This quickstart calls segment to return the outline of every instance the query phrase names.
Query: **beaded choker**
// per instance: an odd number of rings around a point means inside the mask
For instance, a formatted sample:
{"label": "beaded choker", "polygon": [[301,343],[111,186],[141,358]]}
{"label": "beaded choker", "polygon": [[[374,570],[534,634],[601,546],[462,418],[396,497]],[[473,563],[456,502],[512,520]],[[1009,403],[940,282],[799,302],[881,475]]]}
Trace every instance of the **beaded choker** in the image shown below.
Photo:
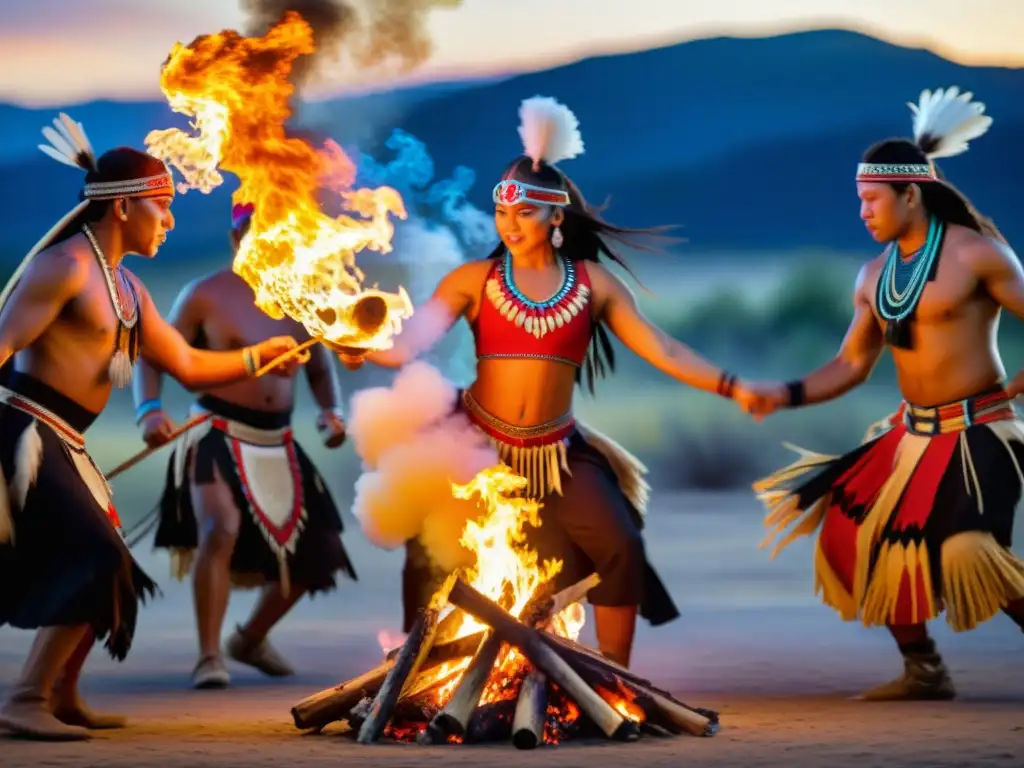
{"label": "beaded choker", "polygon": [[570,323],[588,304],[590,292],[589,287],[578,283],[575,266],[559,253],[558,260],[562,267],[564,278],[561,288],[546,301],[534,302],[524,295],[515,284],[512,272],[512,256],[507,252],[505,257],[486,284],[486,295],[493,305],[506,320],[538,339]]}
{"label": "beaded choker", "polygon": [[885,340],[890,346],[906,349],[912,348],[911,327],[914,315],[927,282],[934,278],[945,232],[945,224],[932,215],[925,244],[910,260],[904,261],[901,257],[898,244],[894,242],[889,245],[886,261],[879,278],[876,294],[876,303],[880,316],[886,321]]}

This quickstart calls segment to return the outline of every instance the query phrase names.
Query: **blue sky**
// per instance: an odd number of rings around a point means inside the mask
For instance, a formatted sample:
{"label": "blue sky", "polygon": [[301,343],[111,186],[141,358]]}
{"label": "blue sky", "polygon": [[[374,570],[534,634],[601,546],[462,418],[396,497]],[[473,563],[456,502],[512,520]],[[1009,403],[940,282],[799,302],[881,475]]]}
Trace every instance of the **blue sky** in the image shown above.
{"label": "blue sky", "polygon": [[[400,77],[388,72],[355,72],[340,66],[309,95],[332,95],[340,92],[385,87],[390,83],[452,78],[539,69],[594,53],[622,51],[717,34],[762,35],[807,28],[837,27],[861,30],[894,42],[930,48],[945,56],[966,63],[1024,66],[1024,0],[701,0],[464,0],[457,10],[434,10],[427,21],[436,51],[417,72]],[[132,99],[157,97],[157,71],[173,43],[245,23],[239,0],[31,0],[21,3],[5,2],[0,39],[0,100],[39,105],[68,104],[100,97]]]}

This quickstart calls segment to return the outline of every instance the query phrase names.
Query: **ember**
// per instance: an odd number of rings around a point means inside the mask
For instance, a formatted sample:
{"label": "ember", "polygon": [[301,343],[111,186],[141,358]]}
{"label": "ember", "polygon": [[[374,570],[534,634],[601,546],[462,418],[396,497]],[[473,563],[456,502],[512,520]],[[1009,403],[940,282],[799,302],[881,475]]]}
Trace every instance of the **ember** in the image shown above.
{"label": "ember", "polygon": [[718,713],[691,708],[624,668],[575,642],[585,619],[580,602],[599,581],[596,574],[560,592],[553,594],[553,579],[562,566],[559,561],[538,566],[536,553],[525,546],[522,525],[537,522],[539,503],[517,496],[527,481],[502,466],[483,471],[469,485],[452,487],[457,498],[477,496],[486,508],[480,518],[468,522],[461,542],[475,558],[474,564],[452,574],[418,618],[407,638],[380,667],[337,687],[317,693],[294,706],[291,712],[297,728],[318,730],[342,720],[362,744],[383,738],[423,744],[472,743],[510,739],[517,748],[528,749],[574,737],[599,736],[632,742],[643,733],[712,735],[718,728]]}

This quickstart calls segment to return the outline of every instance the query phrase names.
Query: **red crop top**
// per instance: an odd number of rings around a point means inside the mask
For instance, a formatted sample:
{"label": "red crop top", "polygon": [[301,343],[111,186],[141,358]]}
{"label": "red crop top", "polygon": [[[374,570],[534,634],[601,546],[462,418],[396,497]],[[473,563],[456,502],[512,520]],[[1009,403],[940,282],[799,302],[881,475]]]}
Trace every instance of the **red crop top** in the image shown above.
{"label": "red crop top", "polygon": [[517,289],[511,276],[511,261],[507,258],[496,261],[486,280],[483,300],[473,328],[478,359],[497,358],[531,358],[555,360],[582,367],[593,332],[593,323],[590,313],[591,286],[585,263],[563,260],[565,278],[562,287],[546,302],[532,302]]}

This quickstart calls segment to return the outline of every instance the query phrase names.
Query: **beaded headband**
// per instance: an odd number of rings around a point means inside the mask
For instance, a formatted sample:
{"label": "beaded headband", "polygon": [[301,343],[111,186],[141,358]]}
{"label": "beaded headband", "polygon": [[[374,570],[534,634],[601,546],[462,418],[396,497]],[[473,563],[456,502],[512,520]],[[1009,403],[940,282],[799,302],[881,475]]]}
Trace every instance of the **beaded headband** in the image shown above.
{"label": "beaded headband", "polygon": [[492,196],[494,204],[513,205],[526,202],[563,207],[570,205],[570,197],[568,192],[564,190],[547,188],[524,183],[514,180],[504,180],[495,185]]}
{"label": "beaded headband", "polygon": [[87,183],[84,188],[83,195],[87,200],[107,200],[125,197],[143,198],[148,197],[174,195],[174,186],[172,177],[169,171],[158,175],[136,179],[117,181]]}
{"label": "beaded headband", "polygon": [[860,163],[857,168],[856,182],[926,182],[938,180],[934,168],[931,164],[890,164]]}

